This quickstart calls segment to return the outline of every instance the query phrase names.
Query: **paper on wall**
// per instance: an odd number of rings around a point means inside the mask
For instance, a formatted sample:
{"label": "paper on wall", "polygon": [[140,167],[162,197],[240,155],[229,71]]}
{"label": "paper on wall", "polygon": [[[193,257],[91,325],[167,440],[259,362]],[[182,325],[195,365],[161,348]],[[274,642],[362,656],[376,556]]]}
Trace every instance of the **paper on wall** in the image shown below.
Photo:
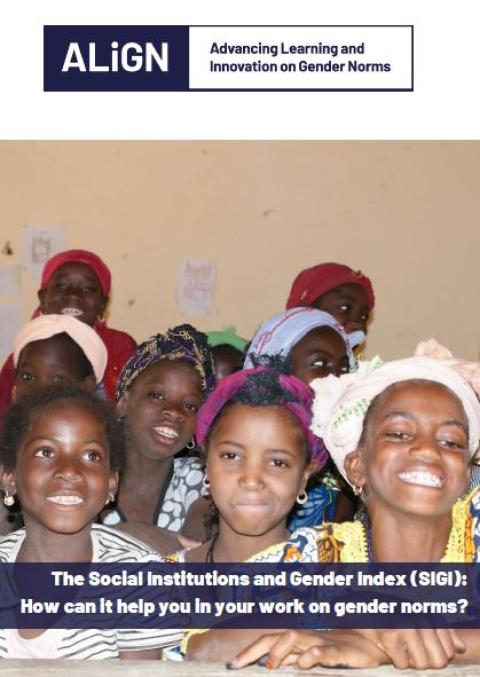
{"label": "paper on wall", "polygon": [[0,296],[12,296],[20,294],[20,265],[0,265]]}
{"label": "paper on wall", "polygon": [[23,324],[21,306],[19,303],[0,303],[0,354],[7,355],[12,352],[13,339]]}
{"label": "paper on wall", "polygon": [[176,291],[176,306],[178,314],[187,315],[206,315],[211,313],[213,306],[213,296],[215,277],[215,266],[212,261],[204,259],[199,259],[195,260],[182,260],[179,265],[177,270]]}
{"label": "paper on wall", "polygon": [[23,259],[25,265],[35,280],[40,280],[42,270],[47,260],[53,256],[66,248],[66,235],[64,230],[60,228],[30,226],[26,226],[24,236]]}

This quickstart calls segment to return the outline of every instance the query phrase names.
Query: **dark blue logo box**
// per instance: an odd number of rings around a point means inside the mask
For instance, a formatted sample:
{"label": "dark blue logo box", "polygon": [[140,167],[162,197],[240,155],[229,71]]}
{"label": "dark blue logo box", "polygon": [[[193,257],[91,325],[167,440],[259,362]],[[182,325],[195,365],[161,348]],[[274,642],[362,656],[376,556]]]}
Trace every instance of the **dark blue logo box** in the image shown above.
{"label": "dark blue logo box", "polygon": [[[189,86],[189,26],[44,26],[44,91],[187,91]],[[168,68],[162,69],[155,60],[151,60],[152,66],[150,73],[143,67],[133,72],[126,70],[122,67],[122,48],[129,43],[136,43],[140,49],[133,46],[125,49],[124,60],[134,64],[143,58],[143,66],[146,60],[145,53],[149,49],[144,46],[149,44],[166,58],[166,52],[161,50],[162,43],[168,43]],[[62,72],[71,43],[78,43],[78,49],[75,45],[71,63],[82,63],[87,69],[83,71],[76,67]],[[90,70],[93,64],[102,67],[109,67],[109,70],[97,71]],[[94,44],[94,60],[89,58],[92,49],[90,44]],[[118,72],[114,69],[118,59]]]}

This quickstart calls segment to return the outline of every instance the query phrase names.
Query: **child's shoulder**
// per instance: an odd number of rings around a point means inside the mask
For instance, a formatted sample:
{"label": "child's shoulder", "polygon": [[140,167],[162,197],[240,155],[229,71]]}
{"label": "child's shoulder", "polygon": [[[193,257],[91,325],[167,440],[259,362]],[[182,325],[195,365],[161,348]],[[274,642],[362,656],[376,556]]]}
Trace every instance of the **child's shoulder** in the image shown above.
{"label": "child's shoulder", "polygon": [[21,528],[0,538],[0,562],[2,563],[15,561],[19,549],[25,537],[25,529]]}
{"label": "child's shoulder", "polygon": [[160,561],[160,556],[155,550],[145,543],[125,533],[104,525],[98,524],[93,524],[92,529],[93,555],[93,560],[99,562],[156,562]]}

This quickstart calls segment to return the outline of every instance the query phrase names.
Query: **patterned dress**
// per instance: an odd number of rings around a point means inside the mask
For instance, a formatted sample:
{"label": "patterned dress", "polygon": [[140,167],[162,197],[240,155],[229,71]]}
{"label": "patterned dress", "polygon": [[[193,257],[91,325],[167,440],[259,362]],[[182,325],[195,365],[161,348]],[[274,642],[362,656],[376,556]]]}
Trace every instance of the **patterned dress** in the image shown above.
{"label": "patterned dress", "polygon": [[[203,487],[202,483],[203,477],[203,467],[199,459],[194,457],[182,457],[174,459],[173,473],[163,498],[160,498],[155,519],[156,525],[178,533],[182,526],[189,508],[194,501],[202,495]],[[127,521],[118,508],[114,506],[112,510],[107,510],[102,513],[101,520],[104,525],[112,526]]]}
{"label": "patterned dress", "polygon": [[[456,502],[452,509],[452,526],[444,555],[441,560],[442,563],[480,563],[480,488],[476,488],[472,493]],[[336,523],[326,523],[316,528],[318,551],[318,561],[324,563],[344,562],[349,563],[368,563],[370,559],[367,531],[363,521],[356,520],[352,522]]]}

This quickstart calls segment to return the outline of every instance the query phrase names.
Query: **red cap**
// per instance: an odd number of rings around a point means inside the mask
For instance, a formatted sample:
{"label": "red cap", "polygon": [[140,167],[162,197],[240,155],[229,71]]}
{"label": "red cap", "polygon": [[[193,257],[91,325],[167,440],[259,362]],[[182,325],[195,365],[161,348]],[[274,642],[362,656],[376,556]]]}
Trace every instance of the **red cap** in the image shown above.
{"label": "red cap", "polygon": [[111,274],[109,269],[100,257],[90,251],[78,249],[74,249],[61,252],[49,259],[44,267],[41,280],[41,289],[45,289],[56,270],[65,264],[74,262],[85,264],[95,272],[97,276],[102,290],[103,296],[108,297],[111,289]]}
{"label": "red cap", "polygon": [[296,307],[309,306],[319,297],[330,290],[345,284],[356,284],[362,286],[366,293],[369,310],[373,309],[375,302],[373,288],[370,279],[360,271],[354,271],[348,266],[335,263],[323,263],[302,271],[297,276],[292,285],[286,306],[286,310]]}

